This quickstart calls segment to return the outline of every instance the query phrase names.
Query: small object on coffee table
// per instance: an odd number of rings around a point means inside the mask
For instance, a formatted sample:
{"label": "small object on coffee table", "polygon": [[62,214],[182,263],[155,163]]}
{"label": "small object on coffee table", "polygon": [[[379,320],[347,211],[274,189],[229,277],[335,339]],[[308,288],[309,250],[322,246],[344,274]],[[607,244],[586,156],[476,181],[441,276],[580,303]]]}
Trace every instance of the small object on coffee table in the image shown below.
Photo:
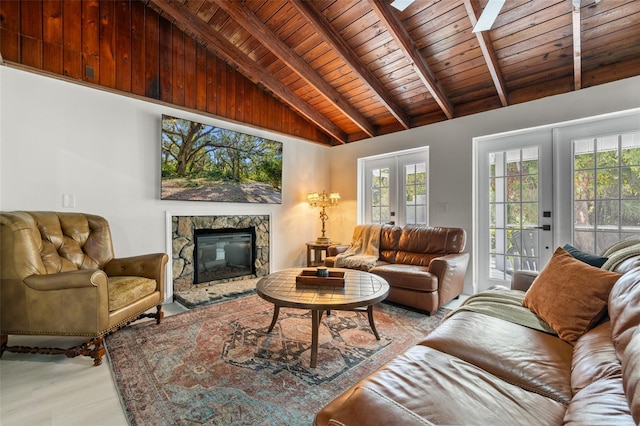
{"label": "small object on coffee table", "polygon": [[330,286],[337,286],[344,287],[345,283],[344,277],[345,273],[344,271],[336,271],[328,270],[328,276],[318,276],[318,271],[315,269],[303,269],[297,277],[296,275],[296,285],[307,285]]}
{"label": "small object on coffee table", "polygon": [[316,275],[319,277],[327,277],[329,276],[328,269],[327,267],[323,266],[318,266],[316,269]]}

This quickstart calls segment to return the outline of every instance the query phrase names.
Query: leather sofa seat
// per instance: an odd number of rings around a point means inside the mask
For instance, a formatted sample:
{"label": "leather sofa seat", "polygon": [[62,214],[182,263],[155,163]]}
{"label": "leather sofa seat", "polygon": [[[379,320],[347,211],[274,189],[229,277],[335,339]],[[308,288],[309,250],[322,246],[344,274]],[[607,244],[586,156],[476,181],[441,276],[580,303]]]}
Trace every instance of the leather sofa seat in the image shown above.
{"label": "leather sofa seat", "polygon": [[[363,380],[318,413],[314,425],[340,424],[345,426],[384,425],[396,425],[396,421],[386,422],[387,412],[408,411],[427,424],[446,425],[554,425],[561,424],[566,409],[563,403],[520,387],[488,373],[478,366],[427,346],[417,345],[395,358],[371,376]],[[362,389],[381,396],[377,404],[371,406],[357,418],[354,414],[361,403]]]}
{"label": "leather sofa seat", "polygon": [[438,277],[430,272],[428,266],[420,266],[396,264],[383,264],[373,268],[369,271],[386,279],[394,282],[395,287],[421,292],[434,292],[438,290]]}

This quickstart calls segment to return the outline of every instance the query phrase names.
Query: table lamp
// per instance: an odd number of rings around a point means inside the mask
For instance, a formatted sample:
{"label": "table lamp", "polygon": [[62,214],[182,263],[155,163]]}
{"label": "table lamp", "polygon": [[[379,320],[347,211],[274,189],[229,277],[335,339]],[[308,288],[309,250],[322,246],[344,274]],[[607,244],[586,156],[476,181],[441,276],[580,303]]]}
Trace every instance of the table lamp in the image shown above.
{"label": "table lamp", "polygon": [[322,244],[331,244],[331,239],[325,235],[325,222],[329,218],[326,212],[327,207],[331,208],[337,206],[340,197],[339,193],[333,193],[327,194],[323,189],[322,193],[314,192],[308,194],[308,202],[311,207],[320,207],[320,219],[322,223],[322,235],[317,238],[316,242]]}

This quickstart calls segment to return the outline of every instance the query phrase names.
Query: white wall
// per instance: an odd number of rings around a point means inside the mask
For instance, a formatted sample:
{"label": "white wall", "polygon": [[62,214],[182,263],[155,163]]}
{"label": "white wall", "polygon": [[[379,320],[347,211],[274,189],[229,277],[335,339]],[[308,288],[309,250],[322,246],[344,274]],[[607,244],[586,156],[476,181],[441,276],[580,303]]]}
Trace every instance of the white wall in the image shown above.
{"label": "white wall", "polygon": [[[640,107],[640,76],[564,94],[425,126],[332,148],[330,152],[331,190],[341,192],[341,204],[333,213],[330,223],[332,237],[346,242],[350,241],[353,228],[357,221],[357,158],[429,145],[430,161],[430,225],[462,227],[467,230],[468,238],[467,250],[472,253],[472,223],[473,217],[472,206],[473,179],[472,142],[475,137],[555,123],[607,113]],[[473,293],[471,267],[465,281],[465,294]],[[442,212],[436,207],[440,204],[448,204],[448,212]]]}
{"label": "white wall", "polygon": [[[468,248],[471,252],[473,171],[471,142],[474,137],[548,124],[640,107],[640,77],[633,78],[379,137],[338,147],[329,148],[289,137],[106,92],[0,65],[0,210],[61,210],[89,212],[105,216],[111,223],[116,255],[120,257],[154,251],[165,251],[165,211],[216,214],[263,212],[272,213],[272,270],[305,265],[305,241],[313,240],[321,233],[318,212],[306,206],[306,193],[324,189],[341,194],[340,206],[328,212],[327,235],[342,242],[349,242],[357,218],[356,204],[357,158],[427,145],[430,149],[430,224],[436,226],[462,226],[469,234]],[[160,118],[163,113],[270,138],[284,142],[283,200],[282,205],[160,201]],[[61,206],[64,193],[76,194],[76,208],[67,210]],[[471,273],[465,283],[465,293],[472,293]],[[448,204],[448,212],[439,212],[436,205]]]}
{"label": "white wall", "polygon": [[[116,256],[121,257],[151,252],[171,252],[166,246],[165,212],[199,214],[270,213],[272,218],[271,270],[304,265],[306,261],[306,241],[314,240],[320,232],[318,212],[309,208],[305,201],[307,193],[328,187],[329,177],[327,168],[329,148],[290,137],[103,91],[5,66],[0,67],[0,210],[44,210],[90,212],[106,217],[110,222]],[[160,200],[160,122],[162,113],[282,141],[284,145],[282,204],[223,203],[167,201]],[[76,208],[63,208],[63,194],[75,194]]]}

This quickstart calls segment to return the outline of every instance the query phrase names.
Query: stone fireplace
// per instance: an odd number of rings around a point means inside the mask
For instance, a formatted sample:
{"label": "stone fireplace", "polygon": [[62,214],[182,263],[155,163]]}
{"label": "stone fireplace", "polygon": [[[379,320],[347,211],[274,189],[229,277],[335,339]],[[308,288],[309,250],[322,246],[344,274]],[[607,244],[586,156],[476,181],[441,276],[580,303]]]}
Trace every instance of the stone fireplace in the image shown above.
{"label": "stone fireplace", "polygon": [[[269,239],[270,230],[269,215],[221,215],[219,216],[171,216],[172,267],[173,291],[185,291],[235,280],[251,279],[269,274]],[[195,247],[197,238],[201,247]]]}

